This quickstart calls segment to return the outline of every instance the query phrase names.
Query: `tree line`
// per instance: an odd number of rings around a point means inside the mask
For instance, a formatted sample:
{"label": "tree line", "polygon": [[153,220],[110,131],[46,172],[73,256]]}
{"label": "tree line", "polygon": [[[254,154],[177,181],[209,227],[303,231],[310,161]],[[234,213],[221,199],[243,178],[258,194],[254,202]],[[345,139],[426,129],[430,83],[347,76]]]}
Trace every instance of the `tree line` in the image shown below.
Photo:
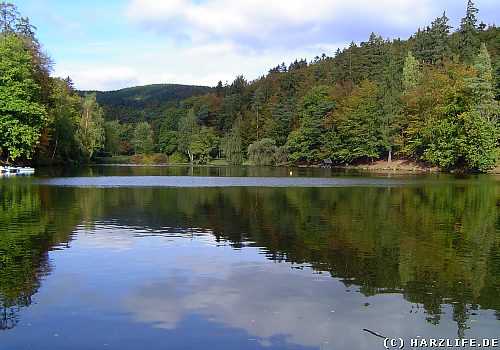
{"label": "tree line", "polygon": [[50,76],[53,61],[43,52],[35,34],[36,28],[30,24],[28,18],[22,17],[14,4],[2,2],[0,7],[0,158],[2,163],[9,163],[17,161],[26,162],[29,158],[39,162],[46,161],[82,161],[90,159],[102,146],[104,139],[103,127],[104,123],[102,108],[97,104],[95,95],[88,94],[83,97],[78,96],[70,78],[63,79]]}
{"label": "tree line", "polygon": [[[184,99],[162,99],[155,96],[154,103],[131,103],[133,98],[110,102],[103,100],[100,108],[93,94],[77,96],[69,79],[63,80],[49,77],[50,59],[41,54],[31,26],[25,31],[27,20],[20,17],[2,26],[2,61],[21,59],[5,48],[3,42],[17,40],[20,52],[26,52],[26,76],[31,78],[33,87],[21,83],[33,108],[34,117],[27,120],[37,121],[30,138],[23,133],[23,117],[17,112],[2,109],[1,135],[6,146],[2,147],[2,160],[33,156],[37,160],[88,160],[97,152],[114,155],[139,153],[143,154],[162,153],[172,162],[205,163],[221,157],[231,164],[241,164],[248,159],[252,164],[317,163],[329,157],[335,165],[386,159],[390,162],[395,155],[423,161],[445,170],[486,171],[495,165],[498,157],[498,122],[500,90],[500,29],[493,25],[487,26],[477,19],[478,8],[469,0],[459,28],[452,32],[445,12],[424,28],[419,29],[408,39],[385,39],[372,33],[366,42],[352,43],[343,50],[338,49],[331,58],[324,53],[310,61],[300,59],[287,65],[282,63],[269,70],[268,74],[250,82],[240,75],[230,84],[221,82],[209,91],[191,95]],[[0,71],[3,77],[12,74],[3,63]],[[4,12],[12,13],[13,5],[3,3]],[[5,106],[15,107],[15,103],[4,102]]]}

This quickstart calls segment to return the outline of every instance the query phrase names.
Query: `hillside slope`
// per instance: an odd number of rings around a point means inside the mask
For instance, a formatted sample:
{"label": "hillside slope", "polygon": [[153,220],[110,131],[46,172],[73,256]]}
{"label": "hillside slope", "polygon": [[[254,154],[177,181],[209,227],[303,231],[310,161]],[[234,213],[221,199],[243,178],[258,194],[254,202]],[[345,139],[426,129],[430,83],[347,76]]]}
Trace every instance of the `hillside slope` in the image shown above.
{"label": "hillside slope", "polygon": [[97,101],[104,109],[105,114],[104,116],[105,120],[118,120],[124,123],[134,123],[143,119],[151,121],[151,117],[168,108],[177,107],[181,101],[193,96],[201,95],[212,91],[212,88],[205,86],[195,86],[175,84],[154,84],[142,86],[131,87],[113,91],[80,91],[81,96],[87,93],[95,93]]}

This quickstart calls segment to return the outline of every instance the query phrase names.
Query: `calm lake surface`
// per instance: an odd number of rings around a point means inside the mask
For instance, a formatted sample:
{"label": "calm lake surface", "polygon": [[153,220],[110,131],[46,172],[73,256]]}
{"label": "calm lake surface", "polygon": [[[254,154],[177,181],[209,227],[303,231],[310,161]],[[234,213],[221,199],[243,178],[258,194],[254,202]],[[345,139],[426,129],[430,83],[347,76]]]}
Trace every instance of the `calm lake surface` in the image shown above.
{"label": "calm lake surface", "polygon": [[384,349],[384,338],[403,338],[408,349],[412,338],[478,339],[499,339],[500,327],[500,176],[457,176],[441,174],[339,173],[325,169],[103,166],[79,169],[37,169],[34,176],[12,176],[0,178],[0,349],[378,349]]}

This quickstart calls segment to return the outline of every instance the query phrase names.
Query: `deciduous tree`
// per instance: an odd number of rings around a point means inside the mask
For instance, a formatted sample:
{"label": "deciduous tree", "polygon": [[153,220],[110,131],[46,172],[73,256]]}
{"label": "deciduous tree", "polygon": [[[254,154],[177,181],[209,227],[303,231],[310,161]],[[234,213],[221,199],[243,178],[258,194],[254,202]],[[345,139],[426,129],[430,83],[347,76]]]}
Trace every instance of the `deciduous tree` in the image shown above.
{"label": "deciduous tree", "polygon": [[273,139],[267,138],[263,138],[249,145],[247,152],[249,159],[253,164],[258,165],[272,165],[275,160],[275,155],[277,148],[276,143]]}
{"label": "deciduous tree", "polygon": [[146,122],[140,122],[135,126],[132,142],[132,146],[136,153],[143,154],[149,154],[153,153],[154,148],[153,137],[153,132],[150,125]]}
{"label": "deciduous tree", "polygon": [[0,39],[0,134],[1,157],[8,162],[22,156],[31,157],[39,140],[42,130],[48,121],[45,107],[37,99],[39,88],[35,81],[33,57],[26,47],[22,38],[16,34],[1,34]]}
{"label": "deciduous tree", "polygon": [[350,162],[357,159],[366,158],[372,159],[379,157],[382,144],[382,119],[380,113],[380,107],[378,101],[378,87],[376,83],[366,80],[349,95],[339,103],[338,107],[332,114],[327,124],[328,128],[325,147],[324,148],[325,154],[335,160],[342,162]]}
{"label": "deciduous tree", "polygon": [[199,129],[198,121],[193,109],[191,109],[179,120],[178,133],[179,131],[178,147],[179,151],[188,155],[191,165],[194,161],[193,144],[198,133]]}
{"label": "deciduous tree", "polygon": [[244,154],[242,144],[242,139],[239,132],[239,123],[235,123],[230,133],[225,137],[221,141],[221,148],[229,164],[235,165],[239,165],[243,163],[244,158]]}
{"label": "deciduous tree", "polygon": [[102,109],[97,102],[95,94],[86,94],[83,100],[81,117],[78,123],[76,134],[75,136],[82,154],[85,159],[90,159],[94,154],[94,152],[102,148],[104,144],[105,137],[104,130],[104,122]]}
{"label": "deciduous tree", "polygon": [[216,151],[219,144],[219,140],[211,127],[202,126],[199,130],[194,136],[194,139],[191,145],[191,151],[194,157],[200,163],[206,164],[211,160],[212,156],[211,154]]}
{"label": "deciduous tree", "polygon": [[54,79],[51,97],[52,102],[49,111],[50,118],[49,125],[51,137],[50,144],[51,153],[48,156],[52,159],[58,159],[63,161],[78,160],[79,154],[79,147],[76,141],[75,136],[81,115],[81,108],[83,100],[74,90],[70,79]]}

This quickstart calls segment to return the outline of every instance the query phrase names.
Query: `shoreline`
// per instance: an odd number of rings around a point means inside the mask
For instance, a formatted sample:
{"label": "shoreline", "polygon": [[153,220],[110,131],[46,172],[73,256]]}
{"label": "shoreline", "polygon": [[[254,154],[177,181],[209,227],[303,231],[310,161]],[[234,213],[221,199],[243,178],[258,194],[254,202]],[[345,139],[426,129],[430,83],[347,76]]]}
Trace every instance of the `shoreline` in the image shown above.
{"label": "shoreline", "polygon": [[[339,164],[323,165],[320,163],[308,163],[290,164],[270,165],[270,167],[281,167],[285,168],[289,167],[304,168],[319,168],[341,170],[351,170],[380,172],[439,173],[450,173],[439,169],[439,167],[423,162],[405,158],[396,158],[389,163],[386,159],[369,162],[355,162],[351,164]],[[88,165],[121,166],[185,166],[208,167],[228,167],[232,166],[255,167],[260,167],[262,166],[250,164],[246,162],[240,165],[230,165],[222,159],[215,159],[211,162],[207,164],[173,163],[130,163],[130,157],[125,156],[121,157],[100,158],[100,161],[84,164],[72,164],[76,166]],[[500,174],[500,163],[493,168],[484,174]],[[476,173],[454,171],[451,173],[474,174]],[[123,160],[120,163],[111,161],[119,159]],[[39,164],[43,166],[51,166],[55,164]],[[55,166],[60,166],[60,163]]]}

